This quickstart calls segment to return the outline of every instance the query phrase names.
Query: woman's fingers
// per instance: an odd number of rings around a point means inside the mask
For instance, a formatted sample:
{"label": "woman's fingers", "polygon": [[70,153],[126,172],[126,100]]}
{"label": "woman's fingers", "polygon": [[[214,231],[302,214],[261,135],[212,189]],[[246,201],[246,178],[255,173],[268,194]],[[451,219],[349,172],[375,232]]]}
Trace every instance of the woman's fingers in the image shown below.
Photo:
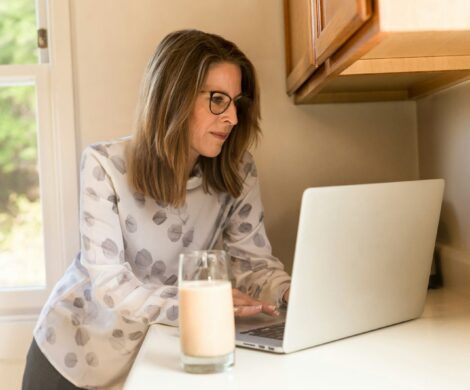
{"label": "woman's fingers", "polygon": [[258,314],[262,311],[262,305],[258,305],[254,306],[235,306],[234,309],[234,315],[237,317],[247,317],[252,316]]}
{"label": "woman's fingers", "polygon": [[280,313],[275,305],[272,305],[264,304],[262,310],[264,313],[269,315],[275,317],[279,316]]}
{"label": "woman's fingers", "polygon": [[235,316],[240,317],[245,317],[255,315],[261,312],[271,316],[278,316],[279,314],[276,306],[267,304],[257,300],[242,292],[236,289],[232,289]]}
{"label": "woman's fingers", "polygon": [[232,293],[234,304],[243,305],[258,305],[262,303],[253,298],[248,295],[243,293],[237,289],[232,289]]}

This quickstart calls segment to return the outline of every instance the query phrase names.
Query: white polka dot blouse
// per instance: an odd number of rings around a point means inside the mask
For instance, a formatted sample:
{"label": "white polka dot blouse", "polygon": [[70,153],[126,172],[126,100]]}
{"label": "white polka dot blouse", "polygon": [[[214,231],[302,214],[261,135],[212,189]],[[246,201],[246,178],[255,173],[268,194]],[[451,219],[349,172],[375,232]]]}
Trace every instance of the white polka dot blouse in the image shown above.
{"label": "white polka dot blouse", "polygon": [[240,166],[240,172],[245,181],[242,193],[237,199],[225,193],[203,192],[201,174],[197,167],[187,183],[186,203],[182,208],[163,207],[153,199],[131,190],[128,184],[124,150],[129,138],[92,145],[83,152],[81,164],[80,223],[81,245],[80,252],[54,288],[40,315],[34,334],[37,344],[48,359],[63,376],[79,387],[111,386],[125,378],[150,324],[160,323],[178,326],[177,270],[179,254],[184,250],[212,248],[219,241],[231,257],[232,286],[254,297],[279,305],[283,294],[289,286],[290,278],[284,271],[282,263],[272,255],[271,247],[265,232],[263,213],[256,167],[251,154],[246,153]]}

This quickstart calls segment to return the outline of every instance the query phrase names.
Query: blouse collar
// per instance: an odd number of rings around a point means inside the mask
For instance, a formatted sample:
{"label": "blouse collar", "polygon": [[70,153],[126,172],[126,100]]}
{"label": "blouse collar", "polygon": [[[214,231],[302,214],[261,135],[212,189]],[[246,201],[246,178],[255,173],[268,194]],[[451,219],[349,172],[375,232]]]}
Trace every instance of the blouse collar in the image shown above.
{"label": "blouse collar", "polygon": [[187,190],[191,190],[196,188],[202,185],[202,172],[199,161],[197,162],[194,167],[187,182]]}

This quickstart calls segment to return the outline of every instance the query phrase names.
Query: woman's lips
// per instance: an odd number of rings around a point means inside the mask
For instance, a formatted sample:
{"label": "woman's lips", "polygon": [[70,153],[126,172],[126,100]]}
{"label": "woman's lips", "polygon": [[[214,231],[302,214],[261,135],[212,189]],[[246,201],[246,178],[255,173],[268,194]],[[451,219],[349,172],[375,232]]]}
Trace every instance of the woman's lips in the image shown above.
{"label": "woman's lips", "polygon": [[219,139],[224,141],[227,137],[228,137],[229,133],[221,133],[211,132],[212,135]]}

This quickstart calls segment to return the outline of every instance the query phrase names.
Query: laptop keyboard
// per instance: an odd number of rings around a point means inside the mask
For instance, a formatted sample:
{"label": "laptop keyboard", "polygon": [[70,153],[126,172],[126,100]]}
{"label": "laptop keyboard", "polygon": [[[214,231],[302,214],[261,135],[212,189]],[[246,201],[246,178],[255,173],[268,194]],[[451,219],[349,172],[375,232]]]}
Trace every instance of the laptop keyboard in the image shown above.
{"label": "laptop keyboard", "polygon": [[282,340],[283,338],[285,323],[278,323],[280,324],[276,324],[268,326],[250,330],[249,331],[239,332],[242,334],[246,334],[254,336],[262,337],[267,338],[279,340]]}

